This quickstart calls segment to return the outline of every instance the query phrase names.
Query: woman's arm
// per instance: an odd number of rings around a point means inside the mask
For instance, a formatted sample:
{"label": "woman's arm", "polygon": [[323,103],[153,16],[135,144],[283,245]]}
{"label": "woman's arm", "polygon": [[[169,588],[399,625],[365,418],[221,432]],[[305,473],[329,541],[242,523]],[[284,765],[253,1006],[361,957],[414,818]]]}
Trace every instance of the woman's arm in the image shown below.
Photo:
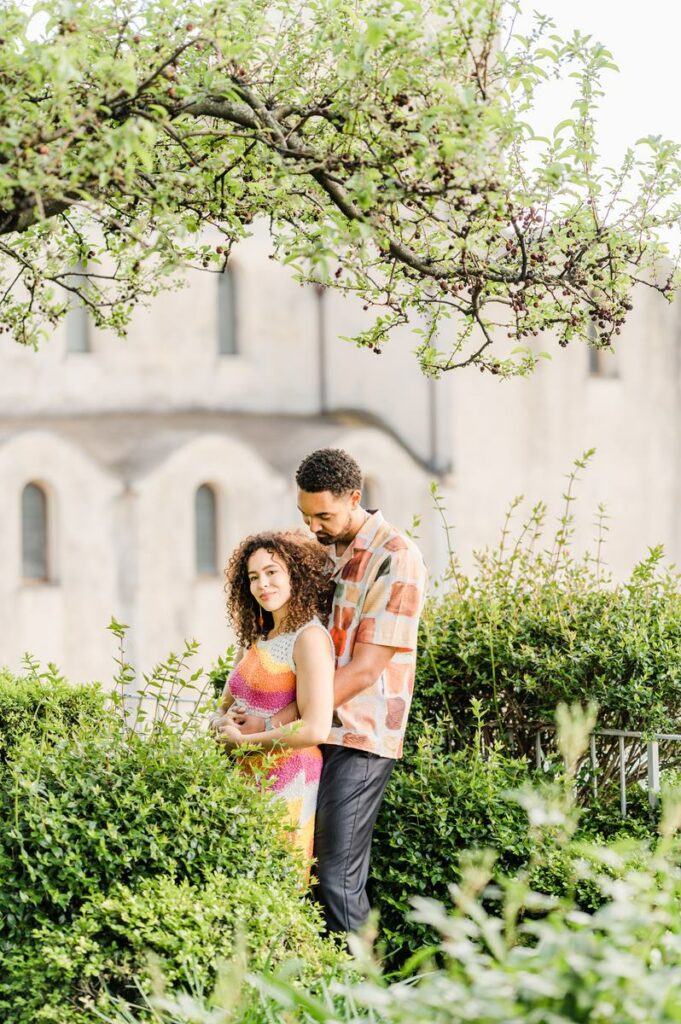
{"label": "woman's arm", "polygon": [[294,648],[294,657],[296,665],[296,700],[301,716],[295,721],[272,730],[246,735],[241,733],[236,727],[228,725],[221,728],[218,737],[227,747],[256,746],[260,749],[269,749],[276,746],[301,748],[325,742],[330,732],[333,709],[333,691],[334,661],[328,636],[321,627],[310,626],[297,638]]}

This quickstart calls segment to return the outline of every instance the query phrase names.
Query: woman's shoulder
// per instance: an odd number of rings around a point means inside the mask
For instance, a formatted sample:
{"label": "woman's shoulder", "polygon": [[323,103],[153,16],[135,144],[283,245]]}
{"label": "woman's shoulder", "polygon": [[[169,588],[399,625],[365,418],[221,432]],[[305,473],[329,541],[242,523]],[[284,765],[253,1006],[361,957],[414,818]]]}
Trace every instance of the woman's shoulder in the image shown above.
{"label": "woman's shoulder", "polygon": [[296,639],[303,636],[307,633],[321,633],[330,635],[326,626],[319,617],[315,615],[309,620],[301,626],[296,629],[294,633]]}
{"label": "woman's shoulder", "polygon": [[335,654],[331,635],[326,627],[318,617],[315,616],[304,624],[295,632],[294,647],[294,652],[298,654],[307,648],[312,649],[318,649],[320,644],[330,645],[332,654]]}

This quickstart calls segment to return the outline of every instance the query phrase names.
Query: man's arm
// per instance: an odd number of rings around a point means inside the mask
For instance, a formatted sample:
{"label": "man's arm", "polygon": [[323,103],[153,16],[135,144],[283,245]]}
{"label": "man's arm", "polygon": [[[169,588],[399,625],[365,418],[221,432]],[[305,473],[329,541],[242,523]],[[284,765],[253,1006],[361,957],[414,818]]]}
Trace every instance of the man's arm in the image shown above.
{"label": "man's arm", "polygon": [[394,655],[400,648],[367,643],[356,642],[354,646],[351,660],[348,664],[337,669],[334,678],[334,708],[337,708],[376,683]]}
{"label": "man's arm", "polygon": [[[334,709],[345,703],[361,692],[373,686],[387,666],[393,656],[401,648],[365,643],[355,643],[352,659],[348,664],[337,669],[334,676]],[[264,719],[257,716],[250,716],[231,709],[227,715],[227,721],[239,727],[246,736],[264,731]],[[294,701],[272,717],[272,724],[274,728],[288,724],[300,719],[298,704]]]}
{"label": "man's arm", "polygon": [[256,743],[261,749],[270,749],[280,744],[294,748],[302,748],[324,742],[328,737],[332,719],[334,662],[327,635],[317,628],[305,631],[298,639],[295,647],[297,703],[300,709],[300,717],[291,724],[278,722],[279,715],[273,717],[271,730],[257,733],[247,733],[228,722],[226,727],[220,728],[218,739],[230,747],[243,743]]}
{"label": "man's arm", "polygon": [[[425,583],[425,569],[420,555],[409,550],[405,544],[403,548],[386,557],[375,580],[369,588],[362,602],[361,614],[351,661],[336,671],[334,679],[334,709],[363,691],[374,685],[396,652],[415,649],[419,617]],[[263,719],[244,715],[231,710],[227,717],[246,734],[261,731],[264,727]],[[272,718],[273,726],[288,724],[300,717],[297,705],[293,702]],[[380,637],[382,643],[362,641],[362,635],[373,640]],[[385,610],[389,615],[380,615]]]}

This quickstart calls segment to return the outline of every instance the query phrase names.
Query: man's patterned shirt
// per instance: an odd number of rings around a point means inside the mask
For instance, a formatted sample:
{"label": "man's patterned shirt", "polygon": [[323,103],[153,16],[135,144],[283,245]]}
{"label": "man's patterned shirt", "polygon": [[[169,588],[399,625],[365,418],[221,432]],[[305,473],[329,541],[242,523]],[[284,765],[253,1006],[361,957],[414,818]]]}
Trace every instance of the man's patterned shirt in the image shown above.
{"label": "man's patterned shirt", "polygon": [[351,662],[355,642],[398,648],[377,682],[337,708],[328,743],[363,749],[388,758],[398,758],[402,755],[403,739],[414,686],[418,624],[426,589],[426,571],[422,556],[413,542],[385,521],[379,510],[372,513],[342,556],[337,559],[333,573],[336,585],[329,625],[335,647],[338,668]]}

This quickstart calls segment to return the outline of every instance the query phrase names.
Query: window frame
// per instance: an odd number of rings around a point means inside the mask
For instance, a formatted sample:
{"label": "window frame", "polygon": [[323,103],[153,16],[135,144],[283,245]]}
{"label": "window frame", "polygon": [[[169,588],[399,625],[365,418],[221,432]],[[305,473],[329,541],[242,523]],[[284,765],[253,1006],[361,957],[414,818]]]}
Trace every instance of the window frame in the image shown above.
{"label": "window frame", "polygon": [[[219,496],[217,487],[209,481],[204,481],[195,487],[193,505],[193,568],[195,578],[200,579],[214,578],[219,575]],[[202,539],[199,533],[201,523],[199,509],[200,493],[211,494],[211,521],[210,525],[212,536],[210,545],[212,554],[210,570],[206,568],[207,563],[201,561],[201,551]]]}
{"label": "window frame", "polygon": [[[21,559],[21,578],[24,585],[43,585],[53,582],[51,523],[52,517],[51,500],[48,488],[39,480],[31,479],[26,482],[22,488],[20,496],[20,537]],[[27,546],[25,497],[31,488],[41,496],[42,501],[41,548],[42,546],[41,561],[45,570],[39,574],[30,574],[26,573],[27,563]]]}

